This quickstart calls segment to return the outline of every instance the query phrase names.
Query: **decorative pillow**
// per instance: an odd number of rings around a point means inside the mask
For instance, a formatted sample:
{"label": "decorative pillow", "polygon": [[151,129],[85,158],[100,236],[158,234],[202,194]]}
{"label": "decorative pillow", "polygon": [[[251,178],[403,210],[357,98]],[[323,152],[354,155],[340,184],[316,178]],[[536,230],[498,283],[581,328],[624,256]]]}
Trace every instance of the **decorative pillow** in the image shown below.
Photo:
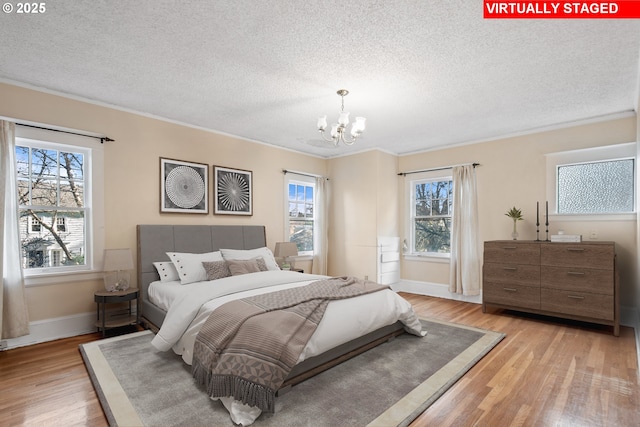
{"label": "decorative pillow", "polygon": [[178,273],[181,284],[185,284],[207,280],[207,273],[202,263],[204,262],[223,261],[222,254],[218,251],[200,254],[169,252],[166,253],[172,261]]}
{"label": "decorative pillow", "polygon": [[280,269],[274,258],[272,251],[266,247],[249,250],[223,249],[219,250],[226,261],[233,260],[250,260],[259,257],[263,258],[268,270],[280,270]]}
{"label": "decorative pillow", "polygon": [[157,271],[162,282],[177,281],[179,280],[178,272],[172,262],[154,262],[153,264]]}
{"label": "decorative pillow", "polygon": [[202,262],[203,266],[207,274],[207,280],[215,280],[230,276],[232,275],[230,271],[226,261],[214,261],[210,262]]}
{"label": "decorative pillow", "polygon": [[232,260],[226,261],[227,264],[232,276],[242,275],[243,274],[259,272],[261,271],[258,263],[258,259],[251,259],[249,260]]}
{"label": "decorative pillow", "polygon": [[265,258],[259,257],[253,259],[257,260],[256,261],[261,272],[262,271],[268,271],[268,268],[264,259]]}

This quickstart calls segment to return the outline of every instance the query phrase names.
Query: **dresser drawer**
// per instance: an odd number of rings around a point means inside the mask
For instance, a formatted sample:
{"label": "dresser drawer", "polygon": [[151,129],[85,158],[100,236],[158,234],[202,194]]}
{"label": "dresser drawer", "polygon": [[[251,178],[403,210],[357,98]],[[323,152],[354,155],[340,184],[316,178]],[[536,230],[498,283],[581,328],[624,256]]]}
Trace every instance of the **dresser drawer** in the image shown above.
{"label": "dresser drawer", "polygon": [[519,308],[540,309],[540,287],[525,286],[517,284],[505,284],[486,282],[483,285],[483,302],[506,305],[511,306],[515,309]]}
{"label": "dresser drawer", "polygon": [[574,267],[614,270],[614,251],[615,249],[613,244],[588,244],[550,243],[541,245],[541,254],[540,256],[542,265]]}
{"label": "dresser drawer", "polygon": [[538,287],[540,283],[540,266],[536,265],[501,264],[500,264],[485,262],[483,266],[483,280],[488,282],[501,283],[513,283]]}
{"label": "dresser drawer", "polygon": [[539,265],[540,261],[540,245],[533,243],[519,243],[507,241],[493,241],[489,242],[485,242],[484,249],[484,263],[499,263],[518,264]]}
{"label": "dresser drawer", "polygon": [[556,312],[576,316],[613,321],[614,319],[614,299],[613,295],[607,295],[551,289],[541,288],[541,308],[543,311]]}
{"label": "dresser drawer", "polygon": [[552,288],[570,291],[578,291],[610,295],[614,295],[614,276],[611,270],[594,269],[578,267],[565,267],[543,266],[541,269],[541,286],[547,288]]}

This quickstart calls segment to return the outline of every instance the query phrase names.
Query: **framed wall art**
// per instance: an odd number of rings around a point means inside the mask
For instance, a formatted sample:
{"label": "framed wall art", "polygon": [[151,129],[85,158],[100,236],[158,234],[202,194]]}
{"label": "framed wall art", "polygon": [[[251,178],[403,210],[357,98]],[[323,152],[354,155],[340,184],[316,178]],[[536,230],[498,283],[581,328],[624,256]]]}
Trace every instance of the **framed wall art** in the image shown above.
{"label": "framed wall art", "polygon": [[209,210],[208,165],[165,158],[160,158],[160,174],[161,188],[160,209],[161,213],[185,213],[208,214]]}
{"label": "framed wall art", "polygon": [[214,214],[243,215],[252,216],[252,171],[233,169],[217,166],[213,166],[214,178],[214,204],[215,202]]}

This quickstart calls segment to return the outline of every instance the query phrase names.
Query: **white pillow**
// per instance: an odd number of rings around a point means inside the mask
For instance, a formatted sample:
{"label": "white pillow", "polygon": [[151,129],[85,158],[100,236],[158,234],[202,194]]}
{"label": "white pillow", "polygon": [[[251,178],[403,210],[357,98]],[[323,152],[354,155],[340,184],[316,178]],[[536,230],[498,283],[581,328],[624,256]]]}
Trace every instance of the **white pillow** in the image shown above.
{"label": "white pillow", "polygon": [[248,260],[259,257],[263,258],[268,269],[269,270],[281,270],[276,262],[273,254],[271,250],[266,247],[259,248],[250,250],[222,249],[220,251],[224,259],[227,260]]}
{"label": "white pillow", "polygon": [[179,280],[178,272],[172,262],[168,261],[169,262],[154,262],[153,264],[157,271],[162,282],[177,281]]}
{"label": "white pillow", "polygon": [[177,271],[181,284],[185,284],[207,280],[207,274],[202,262],[224,261],[224,260],[219,250],[214,252],[199,254],[185,253],[167,252],[167,254],[172,261]]}

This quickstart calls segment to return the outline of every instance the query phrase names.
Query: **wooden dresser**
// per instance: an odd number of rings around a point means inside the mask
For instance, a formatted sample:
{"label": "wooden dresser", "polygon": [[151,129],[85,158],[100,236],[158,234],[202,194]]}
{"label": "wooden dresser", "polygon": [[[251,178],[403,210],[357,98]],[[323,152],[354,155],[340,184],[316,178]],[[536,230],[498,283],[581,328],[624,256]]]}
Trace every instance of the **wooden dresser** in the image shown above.
{"label": "wooden dresser", "polygon": [[572,319],[613,326],[614,335],[619,336],[619,306],[618,277],[615,260],[615,242],[552,243],[548,242],[503,240],[484,242],[483,289],[483,313],[488,305],[502,308]]}

